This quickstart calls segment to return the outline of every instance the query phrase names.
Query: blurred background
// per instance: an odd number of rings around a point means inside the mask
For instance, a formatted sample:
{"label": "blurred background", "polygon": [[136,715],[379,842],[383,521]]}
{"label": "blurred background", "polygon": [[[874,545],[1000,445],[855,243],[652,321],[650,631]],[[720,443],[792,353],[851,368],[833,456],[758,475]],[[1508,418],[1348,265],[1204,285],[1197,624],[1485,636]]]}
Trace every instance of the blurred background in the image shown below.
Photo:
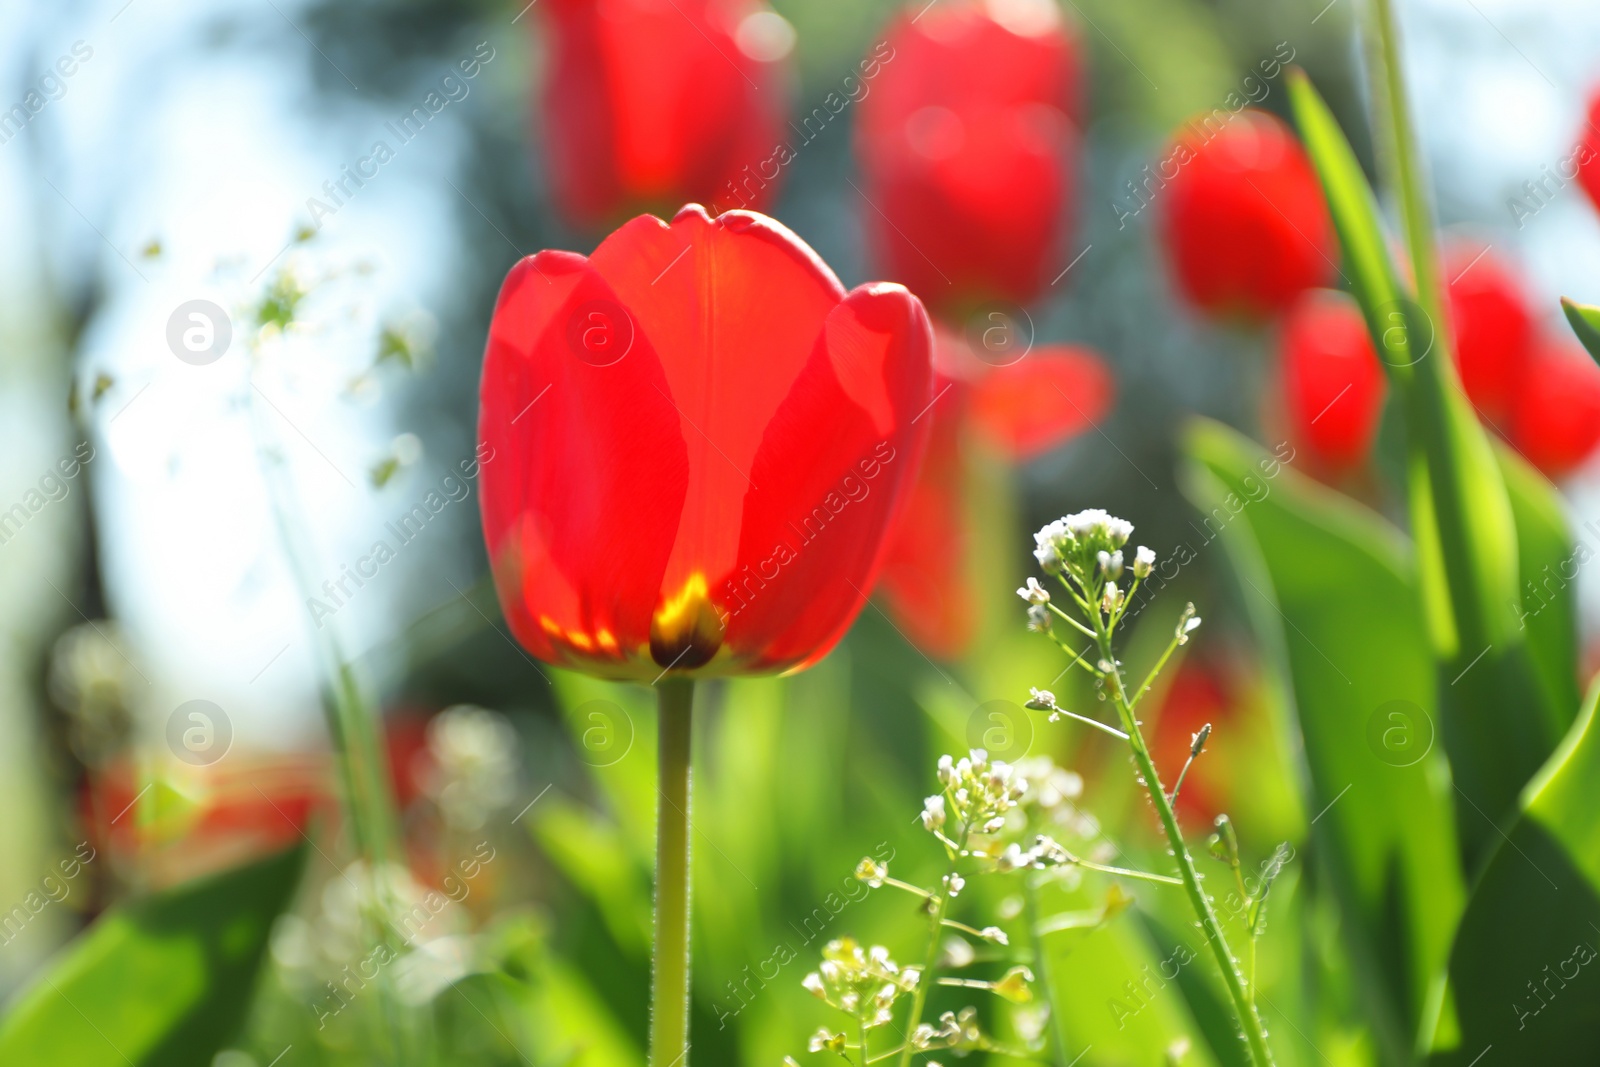
{"label": "blurred background", "polygon": [[[459,1038],[457,1063],[641,1064],[648,969],[654,711],[647,690],[600,683],[533,662],[508,635],[489,583],[472,476],[478,373],[498,282],[517,258],[547,247],[589,252],[608,229],[558,207],[544,91],[558,0],[12,3],[0,3],[0,109],[0,186],[0,677],[0,907],[24,906],[0,940],[0,995],[13,991],[113,900],[219,870],[309,836],[319,842],[291,912],[277,923],[246,1026],[219,1066],[373,1063],[332,985],[359,950],[322,707],[329,637],[380,704],[405,835],[404,893],[447,897],[407,957],[402,990]],[[1019,708],[1030,684],[1067,688],[1058,651],[1028,638],[1013,590],[1031,570],[1029,532],[1065,511],[1094,506],[1128,518],[1164,558],[1186,543],[1197,551],[1134,629],[1135,649],[1160,643],[1185,599],[1202,605],[1206,640],[1167,678],[1150,726],[1169,761],[1204,721],[1220,728],[1184,795],[1194,826],[1230,811],[1251,865],[1307,829],[1272,685],[1228,569],[1177,483],[1177,430],[1191,413],[1216,417],[1270,447],[1295,437],[1282,383],[1280,323],[1203,312],[1177,288],[1159,210],[1139,211],[1138,187],[1185,120],[1243,92],[1259,109],[1287,117],[1286,90],[1258,64],[1289,58],[1312,74],[1371,171],[1355,0],[1063,0],[1058,13],[1078,46],[1083,100],[1051,281],[1025,310],[1034,344],[1075,346],[1110,373],[1099,415],[1027,455],[955,438],[954,535],[867,609],[839,650],[803,676],[713,684],[698,749],[696,1060],[774,1065],[826,1019],[799,982],[817,957],[804,923],[881,848],[906,872],[934,870],[937,851],[913,823],[939,754],[986,742],[998,706],[1008,755],[1046,754],[1083,775],[1089,834],[1131,857],[1160,852],[1118,751]],[[1600,215],[1574,179],[1550,180],[1584,138],[1587,102],[1600,82],[1600,9],[1578,0],[1411,0],[1401,5],[1408,69],[1442,223],[1506,266],[1540,331],[1562,331],[1557,297],[1600,298]],[[1108,993],[1164,955],[1158,929],[1183,927],[1183,914],[1140,890],[1145,920],[1094,923],[1059,948],[1073,1047],[1096,1046],[1086,1063],[1156,1063],[1195,1029],[1182,998],[1158,995],[1130,1018],[1108,1009]],[[849,286],[894,275],[869,242],[876,222],[852,138],[872,84],[788,163],[766,209],[811,245]],[[1284,1004],[1264,1007],[1286,1063],[1369,1062],[1348,978],[1314,958],[1337,924],[1290,903],[1312,933],[1263,944]],[[790,113],[806,115],[858,74],[900,6],[875,0],[773,0],[765,54],[782,64]],[[1387,415],[1362,462],[1315,473],[1399,521],[1405,513],[1399,450]],[[922,919],[878,893],[827,927],[914,950]],[[1557,472],[1580,542],[1599,546],[1600,468],[1584,449]],[[489,1014],[439,1002],[439,990],[489,969],[518,978]],[[1572,586],[1591,665],[1600,585],[1586,569]],[[953,634],[938,590],[954,574],[970,591]],[[1063,885],[1062,906],[1101,907],[1105,882]],[[178,345],[193,304],[225,339]],[[380,539],[397,546],[371,578],[345,578]],[[286,534],[274,495],[289,485],[298,529]],[[296,328],[260,341],[286,303]],[[429,517],[396,535],[419,504]]]}

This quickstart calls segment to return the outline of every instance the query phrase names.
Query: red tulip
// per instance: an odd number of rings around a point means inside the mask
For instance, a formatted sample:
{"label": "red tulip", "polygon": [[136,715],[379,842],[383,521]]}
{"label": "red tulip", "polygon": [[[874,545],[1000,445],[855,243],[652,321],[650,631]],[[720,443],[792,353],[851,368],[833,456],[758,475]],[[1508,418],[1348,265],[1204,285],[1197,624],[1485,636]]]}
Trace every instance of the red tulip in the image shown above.
{"label": "red tulip", "polygon": [[1164,241],[1179,291],[1199,309],[1216,316],[1261,320],[1285,311],[1305,289],[1328,284],[1335,274],[1336,240],[1315,172],[1291,129],[1277,117],[1247,108],[1219,127],[1213,119],[1198,120],[1185,127],[1166,156],[1178,170],[1163,187],[1152,191],[1160,208]]}
{"label": "red tulip", "polygon": [[1600,210],[1600,89],[1597,89],[1590,100],[1586,122],[1576,156],[1579,180],[1595,205]]}
{"label": "red tulip", "polygon": [[684,202],[726,199],[735,187],[747,205],[758,207],[769,201],[780,171],[771,154],[781,135],[787,109],[786,58],[794,37],[789,25],[758,0],[546,0],[540,7],[548,34],[548,70],[542,101],[545,135],[540,147],[548,153],[554,196],[564,212],[589,225],[623,219],[640,210],[671,210]]}
{"label": "red tulip", "polygon": [[522,645],[542,659],[608,677],[652,679],[668,668],[699,675],[797,669],[825,655],[859,611],[879,569],[886,529],[902,507],[925,445],[931,389],[931,331],[922,305],[898,285],[872,284],[847,292],[811,249],[777,222],[750,212],[728,212],[715,219],[693,204],[668,223],[641,215],[611,234],[590,257],[548,250],[515,265],[502,289],[492,321],[481,390],[482,509],[488,547],[505,616]]}
{"label": "red tulip", "polygon": [[949,0],[931,8],[918,1],[897,17],[885,35],[891,50],[861,107],[855,145],[863,172],[867,234],[884,269],[948,316],[957,317],[985,300],[1028,303],[1058,274],[1073,178],[1070,162],[1077,139],[1079,51],[1053,3],[1035,0],[980,4],[973,0]]}
{"label": "red tulip", "polygon": [[1525,376],[1535,332],[1534,320],[1519,285],[1505,265],[1487,251],[1470,244],[1457,244],[1447,249],[1443,261],[1455,339],[1455,356],[1463,387],[1476,408],[1492,425],[1504,427]]}
{"label": "red tulip", "polygon": [[1534,350],[1511,417],[1510,442],[1531,462],[1550,477],[1560,477],[1573,471],[1592,455],[1600,441],[1600,368],[1575,342],[1564,338],[1542,340]]}
{"label": "red tulip", "polygon": [[1360,311],[1353,299],[1339,291],[1317,290],[1305,294],[1291,310],[1284,323],[1280,343],[1284,400],[1290,433],[1315,464],[1332,473],[1343,473],[1364,463],[1373,445],[1387,389],[1385,374]]}
{"label": "red tulip", "polygon": [[1114,388],[1109,372],[1095,354],[1073,346],[1040,346],[1015,363],[991,367],[978,360],[962,337],[942,332],[935,335],[940,377],[934,388],[939,400],[932,410],[932,438],[905,510],[893,534],[879,584],[897,626],[912,643],[933,659],[954,659],[966,652],[974,635],[979,595],[971,587],[961,563],[967,558],[968,532],[963,445],[971,434],[1013,462],[1025,462],[1068,440],[1102,418],[1112,403]]}

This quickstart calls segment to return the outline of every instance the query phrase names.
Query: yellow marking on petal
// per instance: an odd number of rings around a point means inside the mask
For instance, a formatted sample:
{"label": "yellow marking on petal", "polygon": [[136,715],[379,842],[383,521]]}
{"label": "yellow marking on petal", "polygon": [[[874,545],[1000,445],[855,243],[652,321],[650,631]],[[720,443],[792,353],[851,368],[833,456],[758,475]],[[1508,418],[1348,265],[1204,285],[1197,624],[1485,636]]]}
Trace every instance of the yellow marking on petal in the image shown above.
{"label": "yellow marking on petal", "polygon": [[541,615],[538,620],[540,627],[552,636],[559,637],[562,631],[560,625],[547,615]]}
{"label": "yellow marking on petal", "polygon": [[600,648],[606,652],[614,654],[619,651],[619,646],[614,636],[609,630],[602,628],[596,633],[596,640]]}
{"label": "yellow marking on petal", "polygon": [[594,647],[594,641],[589,635],[580,631],[568,631],[567,638],[572,645],[585,652],[591,651]]}
{"label": "yellow marking on petal", "polygon": [[665,600],[652,619],[650,644],[652,657],[662,668],[690,669],[704,665],[714,657],[722,643],[723,629],[721,614],[710,599],[708,583],[703,572],[692,573],[678,592]]}

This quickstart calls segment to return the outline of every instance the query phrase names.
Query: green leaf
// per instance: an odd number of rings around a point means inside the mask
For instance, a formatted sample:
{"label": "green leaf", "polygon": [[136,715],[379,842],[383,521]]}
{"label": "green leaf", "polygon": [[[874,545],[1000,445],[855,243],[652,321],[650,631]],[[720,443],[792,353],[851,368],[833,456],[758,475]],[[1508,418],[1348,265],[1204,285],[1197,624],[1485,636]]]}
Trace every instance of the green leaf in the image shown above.
{"label": "green leaf", "polygon": [[1535,675],[1520,626],[1517,530],[1509,495],[1490,444],[1456,378],[1448,334],[1427,315],[1403,282],[1391,257],[1373,192],[1336,120],[1302,71],[1291,71],[1288,93],[1305,145],[1317,171],[1344,252],[1345,274],[1392,380],[1405,419],[1409,502],[1422,600],[1438,670],[1442,727],[1456,782],[1467,802],[1458,816],[1458,830],[1468,867],[1476,867],[1495,842],[1495,824],[1514,811],[1517,794],[1561,738],[1543,719],[1533,730],[1517,709]]}
{"label": "green leaf", "polygon": [[1522,814],[1489,862],[1467,906],[1451,956],[1448,1008],[1436,1037],[1434,1063],[1443,1067],[1467,1067],[1492,1046],[1495,1062],[1523,1064],[1591,1063],[1600,1044],[1600,873],[1600,804],[1595,803],[1595,783],[1600,780],[1600,727],[1595,719],[1600,686],[1590,693],[1580,719],[1522,797]]}
{"label": "green leaf", "polygon": [[1579,686],[1579,640],[1577,616],[1577,569],[1587,557],[1588,549],[1575,550],[1573,535],[1556,489],[1542,475],[1511,448],[1503,446],[1497,452],[1517,527],[1519,571],[1524,584],[1519,621],[1538,681],[1539,704],[1550,736],[1564,737],[1578,713],[1581,697]]}
{"label": "green leaf", "polygon": [[1446,770],[1434,736],[1438,719],[1434,671],[1407,546],[1398,532],[1368,510],[1302,476],[1252,442],[1220,424],[1198,419],[1185,436],[1184,490],[1225,542],[1262,645],[1270,651],[1303,740],[1304,784],[1314,863],[1327,871],[1340,907],[1345,935],[1377,1040],[1393,1061],[1409,1055],[1445,959],[1463,900]]}
{"label": "green leaf", "polygon": [[70,1064],[81,1067],[210,1067],[216,1053],[235,1037],[243,1024],[273,921],[288,906],[303,870],[305,848],[296,847],[257,863],[112,908],[61,953],[12,1004],[0,1024],[0,1064]]}
{"label": "green leaf", "polygon": [[1247,927],[1252,938],[1259,938],[1265,929],[1266,906],[1273,886],[1294,852],[1287,841],[1279,844],[1270,857],[1260,877],[1260,884],[1253,897],[1247,917]]}
{"label": "green leaf", "polygon": [[1564,296],[1562,306],[1567,318],[1579,340],[1596,360],[1600,362],[1600,306],[1580,304]]}
{"label": "green leaf", "polygon": [[1206,950],[1203,944],[1191,945],[1155,916],[1139,910],[1138,916],[1160,963],[1156,972],[1163,980],[1170,974],[1193,1017],[1196,1028],[1214,1058],[1221,1067],[1251,1067],[1250,1052],[1241,1039],[1235,1015],[1218,980],[1211,980],[1206,967],[1187,966]]}

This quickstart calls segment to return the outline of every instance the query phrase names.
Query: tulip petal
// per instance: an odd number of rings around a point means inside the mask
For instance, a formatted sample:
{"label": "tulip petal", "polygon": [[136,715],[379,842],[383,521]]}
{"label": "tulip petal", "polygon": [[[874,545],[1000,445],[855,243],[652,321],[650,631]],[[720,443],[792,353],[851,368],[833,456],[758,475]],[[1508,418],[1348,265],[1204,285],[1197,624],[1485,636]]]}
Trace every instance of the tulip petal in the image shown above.
{"label": "tulip petal", "polygon": [[690,475],[684,515],[664,579],[664,597],[678,593],[697,575],[710,584],[736,570],[741,513],[746,495],[761,483],[752,469],[769,424],[813,354],[827,317],[845,294],[836,277],[790,232],[772,220],[734,211],[712,221],[698,205],[682,210],[670,225],[644,215],[619,229],[597,249],[591,260],[635,317],[664,373],[663,396],[677,409],[681,436],[687,444]]}
{"label": "tulip petal", "polygon": [[991,370],[974,383],[970,412],[975,429],[1013,461],[1020,462],[1034,458],[1097,423],[1109,411],[1115,391],[1111,374],[1097,356],[1084,349],[1068,346],[1037,347],[1020,362]]}
{"label": "tulip petal", "polygon": [[931,328],[921,304],[900,286],[878,285],[854,290],[829,314],[825,331],[766,431],[751,469],[753,485],[744,499],[738,570],[725,581],[728,642],[736,656],[744,649],[760,649],[755,669],[794,669],[816,661],[836,643],[865,604],[883,556],[885,540],[877,532],[890,526],[903,506],[925,447],[931,394]]}
{"label": "tulip petal", "polygon": [[546,251],[515,266],[502,288],[491,328],[481,393],[480,436],[483,520],[502,604],[517,639],[538,657],[555,663],[582,661],[597,673],[626,674],[628,657],[638,658],[649,640],[651,618],[690,482],[688,451],[659,360],[611,288],[582,256]]}

